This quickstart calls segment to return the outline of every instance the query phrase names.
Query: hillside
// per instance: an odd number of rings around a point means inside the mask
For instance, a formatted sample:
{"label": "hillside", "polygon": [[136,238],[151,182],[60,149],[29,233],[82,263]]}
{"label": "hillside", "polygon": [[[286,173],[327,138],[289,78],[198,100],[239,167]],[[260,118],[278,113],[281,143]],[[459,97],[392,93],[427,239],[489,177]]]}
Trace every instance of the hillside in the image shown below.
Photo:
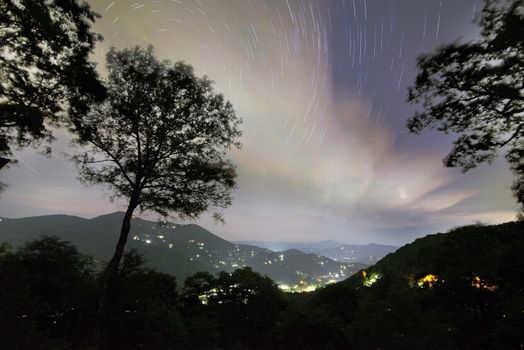
{"label": "hillside", "polygon": [[307,303],[308,310],[314,309],[324,314],[335,324],[351,331],[344,342],[351,342],[355,348],[372,349],[380,348],[471,349],[510,349],[524,346],[524,243],[524,223],[510,223],[491,226],[473,225],[455,229],[447,233],[432,234],[404,246],[368,268],[342,282],[325,288],[315,293]]}
{"label": "hillside", "polygon": [[[150,266],[162,272],[170,273],[181,280],[199,271],[207,271],[213,273],[221,271],[232,271],[237,267],[248,266],[282,284],[298,284],[301,280],[307,284],[323,284],[331,280],[339,281],[347,277],[366,266],[362,264],[336,262],[328,258],[296,251],[273,252],[267,249],[231,243],[194,224],[183,225],[161,224],[134,217],[127,249],[134,248],[144,254]],[[0,241],[10,243],[15,247],[43,235],[52,235],[71,242],[77,246],[80,251],[92,255],[100,263],[110,260],[117,240],[123,213],[114,213],[90,219],[64,215],[56,215],[15,219],[2,218],[0,222]]]}
{"label": "hillside", "polygon": [[[515,265],[520,266],[524,265],[524,223],[509,222],[504,224],[491,226],[473,225],[458,228],[446,233],[440,233],[428,235],[402,247],[365,270],[368,275],[377,274],[382,277],[403,279],[410,283],[418,282],[422,278],[430,273],[439,276],[441,280],[467,279],[482,274],[483,279],[494,284],[512,281],[517,277],[524,277],[524,270],[517,271]],[[361,274],[351,277],[343,283],[358,284],[362,278]]]}

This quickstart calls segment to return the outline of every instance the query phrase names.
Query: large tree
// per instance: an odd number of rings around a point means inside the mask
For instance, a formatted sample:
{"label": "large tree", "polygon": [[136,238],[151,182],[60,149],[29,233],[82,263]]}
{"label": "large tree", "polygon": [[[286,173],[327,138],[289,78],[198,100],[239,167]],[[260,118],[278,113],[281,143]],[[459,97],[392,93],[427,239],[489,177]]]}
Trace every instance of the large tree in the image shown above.
{"label": "large tree", "polygon": [[214,93],[210,79],[195,76],[192,67],[182,62],[173,63],[156,59],[151,46],[146,50],[137,47],[120,51],[113,49],[107,54],[108,77],[106,83],[108,95],[104,102],[93,107],[90,113],[77,122],[79,133],[78,142],[83,146],[82,151],[74,157],[78,163],[81,176],[87,182],[105,184],[116,197],[125,197],[128,202],[115,252],[101,277],[105,297],[101,298],[100,307],[103,314],[104,301],[110,294],[129,234],[131,218],[136,209],[153,211],[164,216],[172,214],[193,218],[210,209],[225,207],[231,204],[231,190],[235,187],[236,167],[226,158],[229,148],[240,146],[237,140],[240,135],[238,119],[231,104],[220,94]]}
{"label": "large tree", "polygon": [[426,128],[436,129],[446,133],[451,132],[459,134],[452,150],[443,161],[447,167],[461,167],[464,172],[483,162],[491,162],[501,150],[505,152],[505,156],[517,178],[512,187],[515,196],[520,203],[524,205],[524,0],[511,0],[503,1],[487,0],[478,21],[481,28],[479,40],[466,43],[455,42],[438,48],[435,52],[423,55],[418,58],[419,71],[415,84],[409,91],[409,102],[422,104],[423,111],[416,113],[408,122],[408,129],[417,133]]}
{"label": "large tree", "polygon": [[[37,141],[53,139],[49,125],[55,125],[68,120],[67,116],[78,118],[86,112],[88,104],[91,100],[101,101],[106,93],[99,81],[93,64],[88,61],[88,57],[100,36],[92,32],[90,28],[97,16],[86,3],[75,0],[0,0],[0,156],[9,157],[14,147],[25,146]],[[1,158],[0,168],[7,163],[7,158]]]}

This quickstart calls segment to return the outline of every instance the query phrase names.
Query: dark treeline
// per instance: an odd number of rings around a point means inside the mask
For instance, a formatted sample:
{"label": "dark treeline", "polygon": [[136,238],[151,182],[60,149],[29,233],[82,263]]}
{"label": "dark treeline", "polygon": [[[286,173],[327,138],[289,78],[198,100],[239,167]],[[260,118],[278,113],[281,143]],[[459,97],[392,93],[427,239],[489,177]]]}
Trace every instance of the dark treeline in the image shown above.
{"label": "dark treeline", "polygon": [[[308,294],[288,294],[281,292],[274,282],[246,267],[231,273],[223,272],[215,276],[203,271],[188,278],[179,287],[174,277],[145,267],[143,258],[134,251],[127,252],[118,272],[114,291],[102,324],[102,348],[111,349],[418,349],[508,349],[521,347],[524,342],[524,258],[520,252],[524,250],[523,223],[511,223],[497,226],[471,226],[458,229],[446,234],[430,235],[400,249],[370,268],[341,283]],[[51,237],[44,237],[15,250],[2,245],[0,262],[0,349],[87,349],[91,324],[96,318],[97,295],[100,291],[93,259],[80,253],[70,244]]]}

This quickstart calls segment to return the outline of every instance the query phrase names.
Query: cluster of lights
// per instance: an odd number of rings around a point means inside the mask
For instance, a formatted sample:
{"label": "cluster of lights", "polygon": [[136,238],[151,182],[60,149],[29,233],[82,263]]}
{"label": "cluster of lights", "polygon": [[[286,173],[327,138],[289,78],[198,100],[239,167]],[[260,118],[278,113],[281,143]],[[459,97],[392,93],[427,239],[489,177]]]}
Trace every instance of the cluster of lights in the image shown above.
{"label": "cluster of lights", "polygon": [[436,284],[439,280],[438,276],[437,276],[433,274],[427,274],[427,275],[419,279],[417,282],[418,287],[422,288],[429,287],[427,288],[432,288],[434,284]]}
{"label": "cluster of lights", "polygon": [[[142,235],[146,238],[142,238],[140,235],[137,234],[133,235],[132,239],[136,241],[142,241],[147,244],[151,244],[153,243],[153,239],[151,238],[156,238],[154,237],[150,237],[152,236],[148,234],[144,235]],[[159,241],[160,240],[165,243],[166,241],[165,236],[163,235],[157,235],[156,237]],[[168,245],[170,249],[173,247],[173,244],[170,244]]]}
{"label": "cluster of lights", "polygon": [[[211,301],[219,296],[219,294],[224,294],[226,290],[216,288],[212,288],[197,297],[202,305],[208,305],[210,301]],[[247,305],[249,302],[249,297],[257,294],[256,290],[248,288],[244,288],[243,289],[239,283],[231,285],[230,284],[228,292],[231,295],[235,289],[241,288],[244,296],[241,301],[243,304]],[[217,303],[219,304],[223,304],[223,300],[218,300]]]}
{"label": "cluster of lights", "polygon": [[[221,259],[213,258],[213,254],[218,252],[209,249],[205,242],[195,239],[188,239],[185,246],[193,250],[193,255],[189,257],[189,261],[196,261],[209,258],[209,262],[216,270],[225,269],[236,269],[249,265],[249,260],[254,258],[259,255],[257,250],[253,249],[245,251],[238,245],[234,245],[233,249],[229,252],[226,257]],[[300,292],[311,291],[332,281],[338,281],[349,275],[348,270],[349,266],[340,264],[337,271],[326,271],[324,275],[314,276],[296,270],[297,276],[301,279],[310,281],[311,285],[305,287],[301,285],[292,286],[288,288],[294,292]],[[168,249],[173,249],[176,244],[166,242],[166,234],[160,234],[153,235],[145,234],[136,234],[132,236],[132,240],[144,242],[149,245],[163,242]],[[286,265],[286,257],[284,253],[280,253],[267,258],[262,263],[265,265],[278,265],[281,267],[289,269]],[[329,260],[319,257],[315,262],[319,265],[325,268]],[[272,251],[265,249],[267,253],[273,255]]]}
{"label": "cluster of lights", "polygon": [[[421,278],[417,282],[417,286],[421,288],[431,288],[438,283],[444,283],[444,280],[440,280],[438,276],[433,274],[428,274]],[[482,289],[487,290],[492,292],[499,288],[495,285],[490,285],[485,282],[482,278],[478,276],[474,276],[471,282],[471,286],[478,289]]]}
{"label": "cluster of lights", "polygon": [[369,287],[376,283],[381,277],[382,276],[378,273],[374,272],[372,273],[368,276],[367,272],[363,270],[362,272],[363,284],[365,287]]}
{"label": "cluster of lights", "polygon": [[279,284],[278,286],[283,292],[290,293],[303,293],[312,292],[316,290],[318,288],[322,286],[318,284],[310,284],[302,280],[297,284],[293,285],[283,284]]}
{"label": "cluster of lights", "polygon": [[483,289],[488,290],[493,292],[494,291],[498,288],[496,285],[489,285],[482,279],[478,276],[474,276],[471,285],[476,288],[479,289]]}

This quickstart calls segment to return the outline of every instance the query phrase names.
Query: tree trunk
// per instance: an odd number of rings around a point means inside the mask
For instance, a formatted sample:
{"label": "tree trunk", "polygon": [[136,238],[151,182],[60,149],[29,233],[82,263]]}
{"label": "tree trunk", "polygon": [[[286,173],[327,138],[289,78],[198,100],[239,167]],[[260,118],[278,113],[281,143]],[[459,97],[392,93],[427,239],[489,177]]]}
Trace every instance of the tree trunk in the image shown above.
{"label": "tree trunk", "polygon": [[0,169],[2,168],[10,162],[10,160],[6,158],[0,157]]}
{"label": "tree trunk", "polygon": [[135,190],[132,195],[126,212],[122,222],[119,239],[113,256],[102,274],[100,278],[100,294],[98,300],[97,311],[93,326],[93,331],[90,348],[100,350],[102,346],[102,324],[106,314],[107,302],[110,298],[112,294],[114,285],[118,272],[118,268],[123,256],[125,247],[128,237],[130,231],[132,215],[138,204],[139,193],[135,193]]}

